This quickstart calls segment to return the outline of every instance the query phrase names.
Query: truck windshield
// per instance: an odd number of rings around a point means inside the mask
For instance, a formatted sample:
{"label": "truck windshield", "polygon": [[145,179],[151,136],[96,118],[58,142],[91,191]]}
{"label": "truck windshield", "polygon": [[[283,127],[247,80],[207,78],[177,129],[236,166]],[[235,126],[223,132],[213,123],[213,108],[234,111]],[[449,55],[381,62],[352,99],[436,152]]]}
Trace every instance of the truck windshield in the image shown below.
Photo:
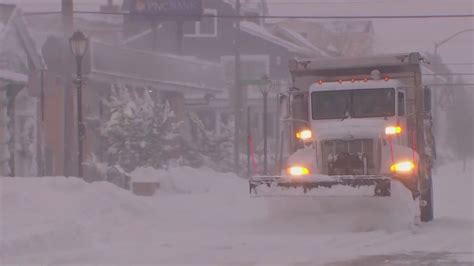
{"label": "truck windshield", "polygon": [[328,91],[314,92],[311,94],[312,110],[312,118],[316,120],[327,119],[341,119],[351,117],[355,118],[374,117],[387,117],[395,115],[395,90],[392,88],[381,88],[379,89],[368,89],[350,90]]}

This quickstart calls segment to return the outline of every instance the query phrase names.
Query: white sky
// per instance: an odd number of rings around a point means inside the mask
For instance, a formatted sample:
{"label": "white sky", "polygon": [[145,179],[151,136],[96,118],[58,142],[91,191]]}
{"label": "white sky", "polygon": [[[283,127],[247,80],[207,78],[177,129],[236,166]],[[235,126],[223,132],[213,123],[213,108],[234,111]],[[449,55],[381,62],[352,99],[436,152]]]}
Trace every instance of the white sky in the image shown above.
{"label": "white sky", "polygon": [[[474,0],[268,0],[271,15],[394,15],[474,13]],[[436,19],[374,20],[376,39],[376,52],[434,51],[434,44],[463,29],[474,28],[474,18]],[[474,32],[458,36],[438,49],[446,62],[459,63],[474,63]],[[0,0],[0,2],[16,2],[26,11],[49,11],[60,10],[61,0]],[[76,10],[97,10],[99,5],[104,4],[107,0],[74,0]],[[474,72],[474,66],[452,66],[454,72]],[[113,0],[118,5],[122,0]],[[474,82],[474,76],[468,78]]]}

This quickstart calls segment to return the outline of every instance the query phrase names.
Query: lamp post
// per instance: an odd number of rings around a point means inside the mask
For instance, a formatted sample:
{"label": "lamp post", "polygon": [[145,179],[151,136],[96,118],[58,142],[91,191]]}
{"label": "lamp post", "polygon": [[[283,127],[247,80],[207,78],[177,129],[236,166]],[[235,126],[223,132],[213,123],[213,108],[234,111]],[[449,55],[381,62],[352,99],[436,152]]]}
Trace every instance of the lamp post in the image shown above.
{"label": "lamp post", "polygon": [[85,127],[83,122],[82,105],[82,89],[83,85],[82,70],[82,61],[86,52],[88,48],[88,38],[80,31],[75,31],[69,40],[71,51],[75,58],[76,64],[76,71],[77,77],[74,83],[77,87],[77,104],[78,142],[78,177],[83,177],[83,144],[85,133]]}

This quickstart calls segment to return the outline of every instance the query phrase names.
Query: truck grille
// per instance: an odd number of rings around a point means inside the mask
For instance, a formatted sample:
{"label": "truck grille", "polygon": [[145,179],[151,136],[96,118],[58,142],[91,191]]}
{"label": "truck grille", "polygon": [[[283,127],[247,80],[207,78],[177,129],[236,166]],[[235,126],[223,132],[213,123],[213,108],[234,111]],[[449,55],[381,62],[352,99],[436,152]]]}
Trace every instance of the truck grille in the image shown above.
{"label": "truck grille", "polygon": [[375,174],[374,152],[374,141],[371,139],[358,139],[356,140],[331,140],[323,141],[321,146],[322,152],[322,169],[325,174],[334,175],[352,175]]}

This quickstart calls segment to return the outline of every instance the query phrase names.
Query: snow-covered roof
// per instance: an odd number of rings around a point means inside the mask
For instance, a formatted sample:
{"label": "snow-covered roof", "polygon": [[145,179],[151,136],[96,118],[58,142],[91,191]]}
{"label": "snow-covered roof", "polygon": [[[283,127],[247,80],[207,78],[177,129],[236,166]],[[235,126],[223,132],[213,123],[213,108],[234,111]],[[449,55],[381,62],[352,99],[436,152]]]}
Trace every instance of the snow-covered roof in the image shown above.
{"label": "snow-covered roof", "polygon": [[370,21],[330,21],[326,22],[316,22],[319,23],[324,28],[328,31],[343,33],[353,32],[360,33],[372,33],[373,29],[372,22]]}
{"label": "snow-covered roof", "polygon": [[242,21],[241,24],[241,30],[247,33],[263,39],[280,46],[287,49],[291,52],[302,55],[306,55],[315,56],[319,55],[317,51],[304,47],[298,45],[285,40],[278,37],[272,34],[265,28],[252,22]]}
{"label": "snow-covered roof", "polygon": [[96,14],[77,14],[73,17],[77,20],[81,20],[86,22],[97,23],[102,23],[107,25],[111,25],[122,26],[123,22],[123,16],[113,15],[100,15],[100,16]]}
{"label": "snow-covered roof", "polygon": [[315,52],[321,55],[322,56],[330,56],[324,51],[315,46],[309,41],[300,34],[290,29],[277,25],[270,25],[271,29],[277,34],[279,34],[288,40],[298,45],[302,46]]}
{"label": "snow-covered roof", "polygon": [[143,81],[150,84],[160,84],[189,90],[214,91],[218,92],[225,88],[224,74],[221,65],[193,58],[183,57],[175,55],[152,52],[140,50],[114,45],[104,43],[92,40],[91,43],[91,72],[94,74],[100,74],[130,80]]}
{"label": "snow-covered roof", "polygon": [[24,82],[25,76],[29,71],[34,70],[46,69],[46,67],[42,57],[37,50],[34,42],[26,25],[22,12],[15,5],[1,4],[0,5],[0,70],[2,74],[0,78],[18,82]]}
{"label": "snow-covered roof", "polygon": [[28,81],[28,76],[24,74],[19,73],[7,70],[0,69],[0,80],[4,80],[11,81],[18,83],[27,83]]}
{"label": "snow-covered roof", "polygon": [[[268,12],[268,8],[266,2],[267,1],[259,0],[241,0],[241,10],[245,12],[246,11],[252,11],[257,12],[260,14],[265,14]],[[235,0],[221,0],[224,2],[229,4],[234,8],[235,8],[236,2]]]}

